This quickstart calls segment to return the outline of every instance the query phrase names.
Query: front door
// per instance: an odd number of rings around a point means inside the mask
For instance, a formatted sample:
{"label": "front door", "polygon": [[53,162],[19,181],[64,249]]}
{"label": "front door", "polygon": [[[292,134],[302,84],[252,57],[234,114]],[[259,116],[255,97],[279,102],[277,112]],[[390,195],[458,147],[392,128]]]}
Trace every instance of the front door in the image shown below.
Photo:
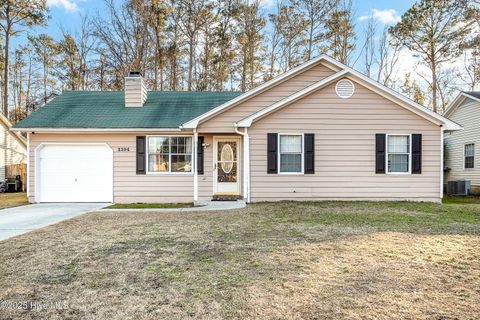
{"label": "front door", "polygon": [[231,138],[223,137],[214,137],[214,191],[215,194],[240,195],[240,167],[239,163],[240,155],[240,139],[235,137]]}

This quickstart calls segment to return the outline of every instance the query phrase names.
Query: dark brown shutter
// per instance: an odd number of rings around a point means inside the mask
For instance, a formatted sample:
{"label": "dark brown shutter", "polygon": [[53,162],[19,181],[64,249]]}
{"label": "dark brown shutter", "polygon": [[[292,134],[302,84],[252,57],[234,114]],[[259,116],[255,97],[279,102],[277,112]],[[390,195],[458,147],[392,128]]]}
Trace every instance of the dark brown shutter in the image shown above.
{"label": "dark brown shutter", "polygon": [[315,172],[314,150],[315,148],[314,134],[304,134],[304,173],[307,174],[314,174]]}
{"label": "dark brown shutter", "polygon": [[267,136],[267,173],[270,174],[275,174],[278,172],[277,163],[278,163],[277,158],[278,135],[277,133],[268,133]]}
{"label": "dark brown shutter", "polygon": [[146,137],[144,136],[137,136],[136,139],[136,173],[139,174],[146,174]]}
{"label": "dark brown shutter", "polygon": [[203,146],[204,142],[204,138],[203,136],[199,136],[198,138],[197,147],[197,172],[199,175],[203,175],[204,173],[204,150]]}
{"label": "dark brown shutter", "polygon": [[386,159],[385,160],[386,152],[386,135],[384,134],[376,134],[376,167],[375,171],[377,174],[381,174],[385,173]]}
{"label": "dark brown shutter", "polygon": [[420,134],[412,134],[412,173],[415,174],[421,174],[422,170],[422,135]]}

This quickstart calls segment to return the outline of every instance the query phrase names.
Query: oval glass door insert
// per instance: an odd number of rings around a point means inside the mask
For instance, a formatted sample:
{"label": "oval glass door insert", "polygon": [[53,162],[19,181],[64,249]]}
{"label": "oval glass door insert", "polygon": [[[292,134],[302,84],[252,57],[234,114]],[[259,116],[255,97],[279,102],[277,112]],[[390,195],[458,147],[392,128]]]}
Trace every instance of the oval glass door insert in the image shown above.
{"label": "oval glass door insert", "polygon": [[220,158],[222,170],[226,173],[230,173],[233,167],[233,150],[230,144],[224,144],[221,151],[221,155]]}

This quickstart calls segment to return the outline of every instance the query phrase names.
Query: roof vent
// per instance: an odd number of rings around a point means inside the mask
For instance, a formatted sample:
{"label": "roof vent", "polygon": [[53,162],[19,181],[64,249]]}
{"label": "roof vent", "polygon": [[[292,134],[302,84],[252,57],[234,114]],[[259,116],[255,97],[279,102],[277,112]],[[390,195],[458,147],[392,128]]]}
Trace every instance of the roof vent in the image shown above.
{"label": "roof vent", "polygon": [[336,85],[336,92],[339,97],[344,99],[349,98],[354,94],[355,88],[355,87],[352,81],[345,79],[341,79],[343,80],[338,81]]}

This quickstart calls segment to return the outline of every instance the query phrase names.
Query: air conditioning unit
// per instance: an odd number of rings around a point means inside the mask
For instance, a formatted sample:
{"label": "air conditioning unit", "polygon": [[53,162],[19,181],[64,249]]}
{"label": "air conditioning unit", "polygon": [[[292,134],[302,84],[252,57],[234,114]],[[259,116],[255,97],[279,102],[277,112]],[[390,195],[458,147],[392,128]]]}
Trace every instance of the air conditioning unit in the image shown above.
{"label": "air conditioning unit", "polygon": [[463,180],[457,180],[455,181],[448,181],[447,188],[447,193],[448,195],[461,196],[465,196],[469,194],[470,193],[471,181]]}

